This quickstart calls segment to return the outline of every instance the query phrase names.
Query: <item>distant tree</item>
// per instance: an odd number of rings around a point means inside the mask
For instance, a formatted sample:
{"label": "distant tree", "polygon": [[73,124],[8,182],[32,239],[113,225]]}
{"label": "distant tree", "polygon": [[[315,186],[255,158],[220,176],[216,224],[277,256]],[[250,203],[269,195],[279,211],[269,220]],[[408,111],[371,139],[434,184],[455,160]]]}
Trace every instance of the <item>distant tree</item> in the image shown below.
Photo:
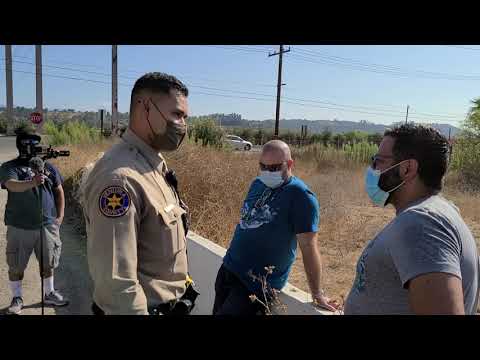
{"label": "distant tree", "polygon": [[211,119],[197,120],[192,124],[191,129],[192,134],[194,138],[195,143],[198,143],[199,140],[201,140],[203,146],[211,146],[219,148],[223,147],[223,139],[224,133],[222,129],[217,125],[215,119],[209,118]]}
{"label": "distant tree", "polygon": [[382,141],[383,135],[379,133],[376,133],[372,134],[368,134],[367,139],[368,142],[378,145],[380,145],[381,141]]}
{"label": "distant tree", "polygon": [[287,131],[282,134],[282,132],[279,137],[284,141],[289,144],[293,144],[295,142],[296,138],[295,134],[289,130],[287,130]]}
{"label": "distant tree", "polygon": [[35,132],[35,128],[31,122],[27,121],[20,121],[14,130],[16,134],[24,132]]}
{"label": "distant tree", "polygon": [[264,130],[260,128],[257,130],[254,135],[254,143],[257,145],[263,145],[265,140],[265,135],[266,135]]}
{"label": "distant tree", "polygon": [[464,122],[463,126],[467,132],[469,132],[473,135],[477,137],[480,137],[480,98],[479,98],[472,100],[473,105],[470,109],[466,120]]}
{"label": "distant tree", "polygon": [[352,144],[367,141],[367,138],[368,134],[362,131],[351,131],[344,134],[346,142]]}
{"label": "distant tree", "polygon": [[[309,143],[323,143],[323,139],[322,134],[316,133],[309,135]],[[328,145],[328,142],[327,143]]]}
{"label": "distant tree", "polygon": [[249,128],[242,128],[238,136],[247,141],[252,142],[254,141],[254,133],[253,129]]}
{"label": "distant tree", "polygon": [[320,135],[321,136],[321,140],[323,144],[323,145],[327,146],[328,144],[332,142],[333,135],[329,128],[327,128],[323,130]]}
{"label": "distant tree", "polygon": [[344,134],[338,133],[339,134],[335,134],[332,139],[333,141],[334,146],[338,148],[342,148],[346,141]]}
{"label": "distant tree", "polygon": [[0,133],[2,133],[2,134],[7,132],[7,121],[6,114],[4,113],[0,113]]}

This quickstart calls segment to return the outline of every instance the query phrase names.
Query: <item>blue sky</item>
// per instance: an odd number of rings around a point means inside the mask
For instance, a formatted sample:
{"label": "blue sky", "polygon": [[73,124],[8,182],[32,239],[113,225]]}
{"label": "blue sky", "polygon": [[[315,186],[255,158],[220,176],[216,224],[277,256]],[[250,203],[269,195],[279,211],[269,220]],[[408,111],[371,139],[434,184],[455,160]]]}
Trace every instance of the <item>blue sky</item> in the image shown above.
{"label": "blue sky", "polygon": [[[376,123],[390,124],[405,119],[406,105],[410,105],[409,119],[414,121],[445,123],[457,126],[463,120],[473,98],[480,97],[480,46],[372,46],[306,45],[298,46],[290,44],[291,51],[284,56],[282,97],[281,118],[298,118],[312,120],[330,120],[334,119],[356,121],[365,120]],[[128,111],[131,88],[136,78],[148,71],[161,71],[173,74],[189,85],[191,94],[189,98],[191,115],[201,115],[213,113],[239,113],[246,119],[264,120],[275,118],[275,104],[278,56],[268,57],[269,51],[278,51],[278,45],[218,46],[118,46],[119,89],[119,111]],[[86,110],[111,109],[111,46],[43,46],[44,83],[44,107]],[[14,46],[13,50],[14,106],[35,106],[34,46]],[[4,47],[0,45],[0,104],[5,104],[5,82]]]}

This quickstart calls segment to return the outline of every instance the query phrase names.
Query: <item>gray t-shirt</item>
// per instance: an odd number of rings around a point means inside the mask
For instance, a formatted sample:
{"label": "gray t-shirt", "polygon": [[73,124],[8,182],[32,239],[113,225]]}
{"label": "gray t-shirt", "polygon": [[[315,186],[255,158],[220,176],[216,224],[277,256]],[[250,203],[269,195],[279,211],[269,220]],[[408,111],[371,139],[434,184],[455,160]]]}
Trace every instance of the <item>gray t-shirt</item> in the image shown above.
{"label": "gray t-shirt", "polygon": [[479,259],[474,237],[460,215],[457,207],[439,195],[435,195],[418,201],[399,213],[366,247],[358,261],[354,283],[345,304],[345,314],[413,314],[410,308],[408,298],[408,281],[420,275],[435,272],[449,273],[459,277],[462,281],[465,309],[466,314],[475,314],[478,300],[479,284]]}

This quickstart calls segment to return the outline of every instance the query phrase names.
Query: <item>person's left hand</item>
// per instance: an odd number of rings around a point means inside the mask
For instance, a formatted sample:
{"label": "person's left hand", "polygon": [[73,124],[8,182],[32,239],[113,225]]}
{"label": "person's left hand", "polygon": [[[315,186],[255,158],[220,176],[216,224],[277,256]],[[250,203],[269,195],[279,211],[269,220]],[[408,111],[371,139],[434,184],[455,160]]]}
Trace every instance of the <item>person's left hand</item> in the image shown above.
{"label": "person's left hand", "polygon": [[59,227],[63,222],[63,216],[59,217],[58,216],[55,220],[55,222]]}
{"label": "person's left hand", "polygon": [[318,295],[313,297],[313,303],[314,305],[330,311],[334,312],[340,309],[340,305],[337,300],[332,300],[329,298],[323,295]]}

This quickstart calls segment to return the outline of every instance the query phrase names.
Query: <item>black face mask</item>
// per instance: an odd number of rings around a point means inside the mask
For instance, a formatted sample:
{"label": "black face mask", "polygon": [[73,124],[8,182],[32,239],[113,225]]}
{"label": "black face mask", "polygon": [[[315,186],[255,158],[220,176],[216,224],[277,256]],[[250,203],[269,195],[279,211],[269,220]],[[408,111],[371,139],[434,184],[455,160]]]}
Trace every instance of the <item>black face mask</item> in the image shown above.
{"label": "black face mask", "polygon": [[147,121],[153,136],[152,141],[152,145],[156,150],[161,151],[173,151],[177,150],[183,141],[185,137],[187,130],[187,126],[182,123],[175,123],[167,120],[167,119],[160,110],[154,102],[150,100],[162,117],[166,124],[166,130],[164,134],[158,134],[154,132],[147,114]]}
{"label": "black face mask", "polygon": [[154,133],[152,128],[151,130],[153,134],[152,145],[154,148],[160,151],[174,151],[178,149],[186,135],[186,125],[182,124],[178,124],[170,122],[166,122],[166,132],[163,134],[158,134]]}
{"label": "black face mask", "polygon": [[[399,186],[403,181],[400,176],[399,172],[399,168],[398,166],[396,167],[391,169],[382,174],[381,175],[379,181],[379,186],[381,190],[388,192],[390,192],[390,195],[387,200],[386,204],[390,203],[391,195],[392,194],[400,188]],[[391,191],[391,189],[395,189],[396,190]],[[394,188],[398,187],[397,189]]]}

